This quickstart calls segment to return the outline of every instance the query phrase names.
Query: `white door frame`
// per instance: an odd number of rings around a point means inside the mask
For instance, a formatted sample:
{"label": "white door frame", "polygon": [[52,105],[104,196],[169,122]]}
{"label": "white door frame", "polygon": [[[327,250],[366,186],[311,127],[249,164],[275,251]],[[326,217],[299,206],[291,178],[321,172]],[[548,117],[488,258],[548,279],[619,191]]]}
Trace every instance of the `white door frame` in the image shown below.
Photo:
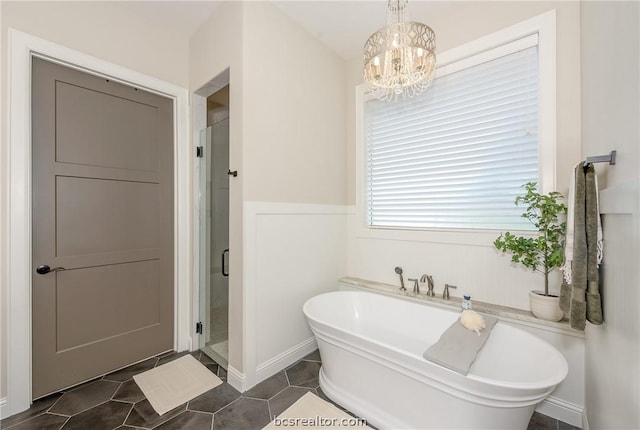
{"label": "white door frame", "polygon": [[2,245],[6,256],[4,274],[7,302],[7,403],[3,409],[4,415],[9,416],[27,409],[31,403],[31,278],[32,274],[31,237],[31,58],[36,56],[96,75],[163,95],[174,100],[174,295],[175,299],[174,318],[174,348],[179,351],[190,349],[192,344],[190,302],[192,257],[191,252],[191,152],[189,142],[189,109],[187,89],[140,73],[16,30],[9,28],[8,113],[8,159],[2,164],[6,167],[7,201],[6,240]]}

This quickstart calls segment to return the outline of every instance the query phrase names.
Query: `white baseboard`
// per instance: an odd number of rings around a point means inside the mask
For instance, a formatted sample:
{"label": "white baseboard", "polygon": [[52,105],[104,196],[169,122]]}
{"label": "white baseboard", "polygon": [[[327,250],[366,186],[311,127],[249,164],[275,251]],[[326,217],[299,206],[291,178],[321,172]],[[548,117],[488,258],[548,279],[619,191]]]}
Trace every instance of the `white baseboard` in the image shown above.
{"label": "white baseboard", "polygon": [[246,383],[246,375],[242,373],[230,365],[229,364],[227,371],[227,382],[233,387],[237,390],[241,392],[241,393],[247,390]]}
{"label": "white baseboard", "polygon": [[270,377],[294,363],[317,349],[317,344],[314,337],[312,337],[295,346],[284,352],[257,366],[254,381],[249,381],[246,375],[229,365],[227,371],[227,382],[241,392],[245,392],[264,380]]}
{"label": "white baseboard", "polygon": [[543,414],[577,427],[583,428],[583,418],[584,412],[583,407],[552,396],[550,396],[539,404],[536,410]]}
{"label": "white baseboard", "polygon": [[256,379],[254,385],[259,383],[296,362],[317,349],[317,344],[314,336],[310,338],[263,363],[259,364],[256,369]]}
{"label": "white baseboard", "polygon": [[5,397],[1,398],[0,399],[0,420],[7,418],[8,415],[7,398]]}

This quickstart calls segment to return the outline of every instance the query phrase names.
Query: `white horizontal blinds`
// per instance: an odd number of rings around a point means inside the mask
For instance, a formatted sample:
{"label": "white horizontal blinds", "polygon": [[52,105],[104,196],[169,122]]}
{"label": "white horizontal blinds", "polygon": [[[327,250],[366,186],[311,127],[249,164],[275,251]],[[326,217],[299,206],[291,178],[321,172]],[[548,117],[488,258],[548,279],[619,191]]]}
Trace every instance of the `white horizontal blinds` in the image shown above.
{"label": "white horizontal blinds", "polygon": [[369,225],[375,227],[513,229],[532,229],[530,223],[521,216],[523,210],[514,206],[514,198],[523,192],[521,185],[530,181],[538,181],[537,78],[538,63],[537,44],[436,78],[429,90],[413,99],[390,102],[372,100],[365,102],[365,121],[367,145],[367,208]]}

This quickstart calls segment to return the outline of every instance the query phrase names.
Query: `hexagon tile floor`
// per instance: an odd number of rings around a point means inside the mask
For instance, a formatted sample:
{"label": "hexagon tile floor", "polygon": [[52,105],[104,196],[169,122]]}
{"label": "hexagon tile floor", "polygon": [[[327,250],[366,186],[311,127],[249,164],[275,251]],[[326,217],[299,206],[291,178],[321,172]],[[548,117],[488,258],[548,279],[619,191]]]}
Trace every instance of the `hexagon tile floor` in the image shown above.
{"label": "hexagon tile floor", "polygon": [[[15,430],[77,430],[150,429],[173,430],[177,429],[200,430],[258,430],[268,424],[273,417],[281,413],[309,390],[330,402],[319,387],[318,374],[321,364],[317,350],[285,370],[278,373],[242,394],[226,382],[226,371],[201,352],[197,351],[191,354],[225,382],[215,388],[161,416],[157,415],[133,380],[134,375],[187,354],[168,353],[142,362],[66,391],[35,401],[29,410],[0,421],[0,428]],[[577,430],[577,428],[535,412],[527,430]]]}

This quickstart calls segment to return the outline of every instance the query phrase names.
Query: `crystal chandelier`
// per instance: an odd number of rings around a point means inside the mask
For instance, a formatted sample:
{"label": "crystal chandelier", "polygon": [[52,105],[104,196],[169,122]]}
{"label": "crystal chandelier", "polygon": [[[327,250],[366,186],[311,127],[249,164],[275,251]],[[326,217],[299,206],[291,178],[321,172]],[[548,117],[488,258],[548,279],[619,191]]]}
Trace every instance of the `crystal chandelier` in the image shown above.
{"label": "crystal chandelier", "polygon": [[390,100],[395,97],[411,98],[427,89],[433,79],[436,61],[435,50],[435,32],[428,26],[418,22],[408,21],[406,12],[407,0],[388,0],[388,8],[387,25],[377,31],[369,37],[364,46],[364,79],[368,84],[371,94],[379,99]]}

